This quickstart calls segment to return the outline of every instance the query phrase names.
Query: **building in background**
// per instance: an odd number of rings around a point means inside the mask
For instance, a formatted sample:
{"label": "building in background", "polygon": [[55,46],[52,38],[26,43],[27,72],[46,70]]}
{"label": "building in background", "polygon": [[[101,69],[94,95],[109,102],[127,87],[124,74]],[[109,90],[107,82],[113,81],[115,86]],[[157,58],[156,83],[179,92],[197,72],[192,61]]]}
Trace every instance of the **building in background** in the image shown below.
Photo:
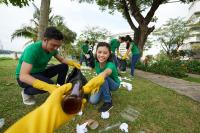
{"label": "building in background", "polygon": [[200,59],[200,50],[199,52],[200,48],[200,0],[196,0],[198,1],[194,1],[189,8],[188,17],[188,28],[189,36],[186,38],[184,42],[186,44],[180,49],[187,49],[194,50],[194,51],[196,50],[194,57],[192,58],[199,59]]}

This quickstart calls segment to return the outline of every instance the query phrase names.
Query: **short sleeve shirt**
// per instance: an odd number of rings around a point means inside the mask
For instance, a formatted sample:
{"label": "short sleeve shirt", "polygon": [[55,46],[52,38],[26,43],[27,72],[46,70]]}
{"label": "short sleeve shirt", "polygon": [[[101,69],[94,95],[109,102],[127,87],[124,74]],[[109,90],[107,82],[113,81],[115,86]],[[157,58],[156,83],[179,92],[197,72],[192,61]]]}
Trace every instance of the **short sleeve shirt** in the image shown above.
{"label": "short sleeve shirt", "polygon": [[139,49],[135,43],[133,42],[131,42],[132,47],[131,51],[133,56],[134,55],[139,54],[140,53]]}
{"label": "short sleeve shirt", "polygon": [[115,51],[118,47],[119,49],[120,43],[117,39],[116,39],[112,39],[110,42],[111,49],[112,53],[115,53]]}
{"label": "short sleeve shirt", "polygon": [[117,69],[114,63],[110,62],[107,62],[104,67],[105,68],[100,68],[100,63],[96,61],[95,64],[95,69],[97,74],[98,74],[102,72],[106,69],[108,68],[112,70],[112,73],[108,76],[111,78],[117,83],[120,85],[120,81],[118,77],[118,74]]}
{"label": "short sleeve shirt", "polygon": [[32,64],[32,67],[31,74],[36,73],[43,72],[45,69],[48,63],[52,57],[53,56],[59,53],[57,52],[59,51],[55,50],[52,52],[46,52],[42,47],[42,43],[43,42],[39,41],[34,43],[26,47],[20,58],[18,62],[18,64],[16,68],[16,77],[19,78],[19,76],[21,68],[23,62],[25,62],[29,64]]}
{"label": "short sleeve shirt", "polygon": [[83,44],[81,45],[81,49],[82,49],[84,54],[87,54],[89,49],[89,45],[87,44]]}

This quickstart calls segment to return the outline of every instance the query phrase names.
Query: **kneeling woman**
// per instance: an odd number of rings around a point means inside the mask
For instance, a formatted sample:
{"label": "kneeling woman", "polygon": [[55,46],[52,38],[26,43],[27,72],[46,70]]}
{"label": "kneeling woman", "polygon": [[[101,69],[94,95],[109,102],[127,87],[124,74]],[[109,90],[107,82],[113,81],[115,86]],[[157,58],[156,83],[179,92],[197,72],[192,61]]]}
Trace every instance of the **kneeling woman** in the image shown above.
{"label": "kneeling woman", "polygon": [[95,68],[96,72],[98,75],[94,78],[90,80],[86,86],[86,88],[88,84],[91,88],[93,85],[94,89],[96,87],[98,92],[94,92],[90,97],[90,103],[95,104],[96,104],[102,99],[104,100],[104,104],[100,107],[98,111],[100,112],[104,112],[109,110],[113,107],[112,102],[111,92],[110,91],[116,90],[118,89],[120,85],[120,81],[118,77],[118,74],[117,69],[112,59],[111,50],[109,44],[105,42],[99,42],[97,46],[96,53],[96,57]]}

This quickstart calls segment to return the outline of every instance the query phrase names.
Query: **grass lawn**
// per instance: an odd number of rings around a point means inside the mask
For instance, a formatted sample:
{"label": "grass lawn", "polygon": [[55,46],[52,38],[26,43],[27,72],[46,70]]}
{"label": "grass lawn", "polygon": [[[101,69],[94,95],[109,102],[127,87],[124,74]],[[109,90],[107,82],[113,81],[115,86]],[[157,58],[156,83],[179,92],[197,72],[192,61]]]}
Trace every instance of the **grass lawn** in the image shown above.
{"label": "grass lawn", "polygon": [[186,80],[192,82],[200,83],[200,78],[192,77],[189,76],[181,79]]}
{"label": "grass lawn", "polygon": [[[96,130],[89,130],[89,133],[96,133],[100,131],[98,130],[104,129],[108,126],[116,124],[120,122],[125,122],[129,124],[129,133],[137,133],[143,131],[146,133],[156,133],[154,132],[163,133],[200,133],[200,103],[196,102],[189,98],[184,96],[180,95],[173,91],[162,87],[142,78],[137,77],[130,81],[125,81],[133,84],[133,90],[130,92],[122,87],[117,91],[112,93],[114,107],[110,111],[110,118],[106,120],[101,119],[100,115],[97,111],[98,107],[103,103],[95,106],[88,104],[86,106],[84,112],[82,116],[76,116],[73,120],[56,130],[57,133],[75,133],[76,124],[80,124],[89,119],[94,119],[98,121],[100,125]],[[21,97],[20,89],[15,79],[15,68],[18,61],[12,60],[0,60],[0,118],[5,118],[5,124],[2,130],[1,128],[0,132],[5,131],[6,129],[20,118],[26,114],[42,104],[45,100],[49,94],[38,95],[36,98],[37,104],[33,106],[27,106],[23,105]],[[121,112],[123,112],[128,108],[132,108],[140,113],[137,119],[132,122],[125,119],[121,116]],[[119,133],[121,132],[118,127],[117,127],[107,131],[109,133]],[[86,77],[89,79],[95,72],[84,72]],[[130,78],[128,74],[123,74],[124,77]]]}

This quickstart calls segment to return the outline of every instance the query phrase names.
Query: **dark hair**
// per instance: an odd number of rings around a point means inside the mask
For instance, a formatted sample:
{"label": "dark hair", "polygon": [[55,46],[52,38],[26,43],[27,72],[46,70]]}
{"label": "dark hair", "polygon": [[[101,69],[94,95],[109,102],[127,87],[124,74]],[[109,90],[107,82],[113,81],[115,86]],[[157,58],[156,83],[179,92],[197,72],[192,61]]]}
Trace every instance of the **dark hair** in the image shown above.
{"label": "dark hair", "polygon": [[63,40],[63,34],[57,29],[55,28],[57,27],[47,27],[43,35],[43,37],[47,38],[48,39],[62,40]]}
{"label": "dark hair", "polygon": [[126,45],[126,49],[128,50],[130,46],[130,42],[127,42]]}
{"label": "dark hair", "polygon": [[121,36],[119,38],[123,43],[125,41],[125,37]]}
{"label": "dark hair", "polygon": [[[112,62],[113,60],[113,54],[111,52],[111,48],[109,44],[105,42],[99,42],[97,45],[96,49],[96,53],[99,47],[104,47],[108,48],[110,55],[108,59],[107,60],[108,62]],[[95,58],[98,63],[97,57],[95,52]]]}
{"label": "dark hair", "polygon": [[87,40],[84,42],[87,44],[89,44],[89,41]]}
{"label": "dark hair", "polygon": [[126,35],[125,40],[126,41],[132,42],[133,41],[131,37],[128,35]]}

